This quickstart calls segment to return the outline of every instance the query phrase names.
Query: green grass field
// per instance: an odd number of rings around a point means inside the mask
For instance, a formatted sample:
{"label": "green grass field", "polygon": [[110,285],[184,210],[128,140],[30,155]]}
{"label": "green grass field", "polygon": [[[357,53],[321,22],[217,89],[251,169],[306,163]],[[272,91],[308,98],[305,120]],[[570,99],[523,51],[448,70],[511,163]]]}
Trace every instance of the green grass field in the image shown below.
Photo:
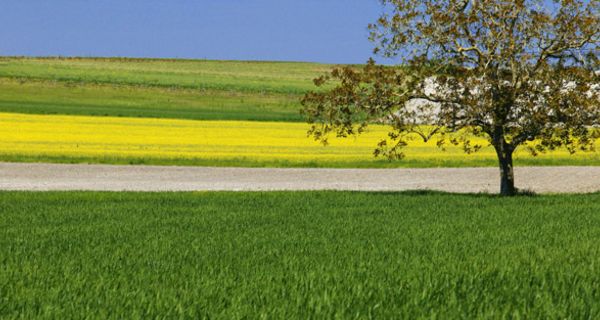
{"label": "green grass field", "polygon": [[266,318],[402,318],[559,318],[590,319],[600,317],[600,194],[501,198],[484,195],[461,195],[429,193],[278,192],[268,193],[40,193],[1,192],[0,201],[0,318]]}
{"label": "green grass field", "polygon": [[229,91],[161,88],[99,84],[75,84],[34,80],[30,80],[23,82],[12,79],[0,78],[0,112],[6,112],[36,114],[51,114],[140,117],[206,120],[251,120],[296,122],[304,120],[300,114],[300,96],[291,94],[258,93]]}
{"label": "green grass field", "polygon": [[313,87],[312,79],[331,68],[331,65],[295,62],[229,61],[202,60],[152,59],[104,58],[15,58],[7,57],[0,59],[0,77],[27,80],[33,79],[74,83],[95,84],[111,84],[174,88],[207,89],[228,91],[285,93],[290,94],[301,94]]}
{"label": "green grass field", "polygon": [[0,112],[48,114],[97,115],[217,120],[301,121],[299,101],[303,93],[314,88],[311,80],[332,67],[327,65],[304,63],[182,60],[75,58],[62,59],[54,58],[6,58],[0,58]]}

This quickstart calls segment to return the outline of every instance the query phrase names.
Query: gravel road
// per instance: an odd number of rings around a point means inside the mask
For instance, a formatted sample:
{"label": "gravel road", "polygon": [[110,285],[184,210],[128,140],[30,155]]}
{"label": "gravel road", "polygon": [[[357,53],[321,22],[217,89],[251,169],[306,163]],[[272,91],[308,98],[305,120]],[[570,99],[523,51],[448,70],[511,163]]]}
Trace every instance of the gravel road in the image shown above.
{"label": "gravel road", "polygon": [[[497,168],[443,168],[421,169],[370,169],[250,168],[185,167],[167,166],[136,166],[69,164],[11,163],[0,163],[0,190],[87,190],[110,191],[155,191],[244,190],[349,190],[372,191],[431,190],[465,193],[483,192],[494,193],[499,190],[499,173]],[[600,167],[517,167],[515,171],[517,187],[540,193],[567,193],[600,191]]]}

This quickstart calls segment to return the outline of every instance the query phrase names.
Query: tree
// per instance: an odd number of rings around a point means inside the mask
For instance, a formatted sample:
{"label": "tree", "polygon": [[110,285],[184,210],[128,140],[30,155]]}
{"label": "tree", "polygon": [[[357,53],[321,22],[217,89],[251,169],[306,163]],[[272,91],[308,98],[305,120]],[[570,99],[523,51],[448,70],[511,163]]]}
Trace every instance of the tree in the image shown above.
{"label": "tree", "polygon": [[369,26],[376,54],[400,60],[397,66],[378,66],[372,59],[363,67],[338,67],[314,81],[321,89],[306,94],[302,101],[303,111],[312,127],[308,133],[325,143],[332,132],[341,137],[360,134],[373,122],[383,122],[390,126],[389,136],[377,145],[374,154],[400,160],[405,155],[402,151],[409,137],[417,135],[425,140],[435,139],[441,148],[450,143],[461,146],[468,153],[478,151],[482,146],[473,142],[472,137],[485,137],[496,151],[500,169],[502,195],[515,195],[513,152],[522,145],[533,154],[564,147],[571,152],[593,150],[600,126],[600,0],[382,0],[384,12],[377,22]]}

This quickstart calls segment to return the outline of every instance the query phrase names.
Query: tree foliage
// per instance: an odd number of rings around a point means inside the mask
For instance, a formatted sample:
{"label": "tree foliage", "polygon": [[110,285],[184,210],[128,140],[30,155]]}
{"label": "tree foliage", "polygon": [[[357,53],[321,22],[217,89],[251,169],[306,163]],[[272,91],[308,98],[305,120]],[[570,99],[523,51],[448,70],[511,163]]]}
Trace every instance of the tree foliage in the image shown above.
{"label": "tree foliage", "polygon": [[384,13],[377,22],[369,26],[376,53],[399,60],[398,66],[381,66],[371,60],[363,67],[338,67],[314,81],[327,89],[308,93],[303,100],[304,112],[312,126],[310,134],[324,143],[332,132],[341,137],[359,134],[375,121],[390,124],[389,136],[375,147],[375,155],[397,160],[405,156],[401,148],[406,146],[408,137],[417,135],[425,140],[435,139],[441,148],[447,143],[461,145],[466,152],[475,152],[483,146],[472,144],[471,137],[485,136],[497,152],[501,171],[501,194],[515,194],[512,155],[516,148],[523,145],[534,154],[563,147],[572,152],[593,150],[600,122],[600,0],[511,0],[383,0]]}

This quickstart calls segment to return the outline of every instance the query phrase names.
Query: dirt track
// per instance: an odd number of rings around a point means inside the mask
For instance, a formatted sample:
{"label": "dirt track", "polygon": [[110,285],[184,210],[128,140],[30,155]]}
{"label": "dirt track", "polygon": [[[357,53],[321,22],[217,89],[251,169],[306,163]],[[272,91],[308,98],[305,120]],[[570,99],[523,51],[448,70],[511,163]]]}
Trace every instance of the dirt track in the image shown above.
{"label": "dirt track", "polygon": [[[0,163],[0,190],[70,190],[151,191],[237,190],[332,190],[391,191],[425,189],[452,192],[497,192],[499,183],[498,170],[494,168],[384,169],[301,169],[181,167],[94,165],[76,164],[54,164]],[[567,193],[600,191],[600,167],[521,167],[515,169],[517,187],[541,193]]]}

